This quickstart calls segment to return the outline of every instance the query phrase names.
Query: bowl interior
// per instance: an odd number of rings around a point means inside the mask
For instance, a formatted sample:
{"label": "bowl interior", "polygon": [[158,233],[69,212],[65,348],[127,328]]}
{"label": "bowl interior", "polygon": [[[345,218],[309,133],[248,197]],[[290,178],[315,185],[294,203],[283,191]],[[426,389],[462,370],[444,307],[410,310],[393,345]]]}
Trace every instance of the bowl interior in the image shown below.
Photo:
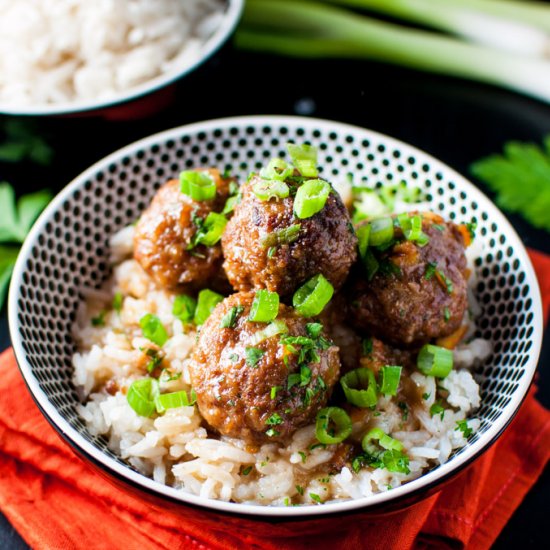
{"label": "bowl interior", "polygon": [[241,16],[244,6],[244,0],[224,0],[225,4],[222,22],[210,37],[204,43],[200,49],[200,54],[184,65],[174,67],[170,70],[142,83],[104,98],[85,99],[47,104],[31,105],[3,104],[0,100],[0,113],[4,114],[42,116],[47,115],[65,115],[108,108],[118,104],[134,100],[163,88],[188,74],[207,60],[225,43],[234,31]]}
{"label": "bowl interior", "polygon": [[[433,211],[457,222],[476,222],[481,253],[475,258],[476,294],[482,311],[477,320],[478,335],[493,342],[493,354],[475,373],[482,390],[482,405],[476,416],[482,421],[480,430],[450,461],[400,488],[368,499],[309,508],[340,510],[363,507],[435,482],[479,453],[507,425],[526,393],[536,367],[542,335],[542,319],[538,285],[523,245],[505,218],[485,196],[455,172],[428,155],[388,137],[362,129],[326,121],[288,117],[245,117],[196,124],[160,134],[132,145],[97,163],[68,186],[45,211],[27,240],[16,267],[10,295],[10,326],[18,361],[31,390],[47,416],[79,446],[94,454],[98,461],[154,491],[189,502],[247,512],[246,506],[208,501],[157,484],[138,474],[109,450],[104,439],[91,436],[76,411],[78,396],[71,382],[71,357],[75,349],[70,331],[83,287],[99,287],[108,275],[109,238],[115,231],[136,220],[160,185],[183,169],[201,166],[214,166],[231,171],[243,179],[273,156],[286,157],[286,141],[309,142],[318,146],[321,176],[333,181],[352,173],[354,180],[373,186],[404,181],[425,191]],[[250,506],[251,512],[278,515],[304,515],[304,508],[269,512]]]}

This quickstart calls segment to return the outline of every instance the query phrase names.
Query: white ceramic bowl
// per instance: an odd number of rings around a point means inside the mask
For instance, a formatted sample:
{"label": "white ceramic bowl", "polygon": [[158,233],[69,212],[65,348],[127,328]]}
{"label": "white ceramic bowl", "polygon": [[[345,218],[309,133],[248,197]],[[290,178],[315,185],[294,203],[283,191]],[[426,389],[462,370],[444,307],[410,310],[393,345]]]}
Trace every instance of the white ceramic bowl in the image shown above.
{"label": "white ceramic bowl", "polygon": [[79,114],[91,112],[109,110],[121,104],[139,100],[158,92],[195,70],[217,52],[233,33],[240,19],[244,6],[244,0],[225,0],[226,5],[222,22],[213,34],[203,45],[199,55],[185,66],[177,67],[130,89],[118,92],[106,98],[79,100],[38,105],[20,105],[0,102],[0,113],[12,115],[30,115],[34,116]]}
{"label": "white ceramic bowl", "polygon": [[[479,190],[453,170],[416,148],[375,132],[330,121],[290,117],[244,117],[204,122],[177,128],[134,143],[96,163],[66,187],[45,210],[26,240],[15,267],[9,300],[10,331],[19,366],[35,401],[58,432],[83,456],[112,477],[165,502],[196,505],[216,511],[273,519],[291,519],[385,507],[414,500],[457,473],[487,449],[510,423],[526,395],[536,369],[542,337],[542,309],[537,281],[525,248],[504,215]],[[481,252],[475,260],[476,294],[483,311],[477,321],[479,336],[491,340],[494,352],[476,372],[482,394],[482,405],[477,414],[482,426],[465,447],[455,452],[447,463],[402,486],[371,497],[316,506],[288,507],[263,507],[210,500],[168,487],[141,475],[109,450],[104,439],[90,435],[76,411],[77,395],[71,383],[73,344],[71,330],[82,287],[98,287],[108,275],[108,243],[110,236],[139,216],[160,184],[183,169],[196,166],[228,168],[242,179],[272,156],[285,156],[285,142],[306,140],[318,146],[321,175],[333,181],[349,173],[371,185],[404,180],[426,191],[432,210],[458,222],[477,221]]]}

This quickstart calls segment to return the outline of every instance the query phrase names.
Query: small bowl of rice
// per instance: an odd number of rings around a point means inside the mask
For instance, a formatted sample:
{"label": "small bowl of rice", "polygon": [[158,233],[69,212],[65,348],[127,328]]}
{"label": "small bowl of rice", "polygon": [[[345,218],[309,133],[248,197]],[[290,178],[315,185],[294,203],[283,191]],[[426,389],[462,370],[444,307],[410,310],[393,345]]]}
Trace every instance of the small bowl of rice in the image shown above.
{"label": "small bowl of rice", "polygon": [[[9,299],[10,332],[19,367],[41,411],[74,451],[117,483],[163,506],[174,506],[193,514],[191,506],[221,514],[276,521],[389,510],[405,506],[438,489],[483,454],[508,426],[526,396],[536,370],[542,339],[542,308],[536,276],[521,240],[496,206],[472,184],[443,163],[412,146],[369,130],[330,121],[296,117],[265,116],[232,118],[197,123],[154,135],[113,153],[81,174],[56,197],[37,221],[21,251],[14,270]],[[326,293],[321,309],[299,310],[321,288],[317,274],[292,294],[282,294],[273,313],[264,302],[261,320],[253,311],[252,291],[235,288],[238,275],[250,268],[249,251],[258,249],[266,262],[293,250],[281,264],[285,270],[300,253],[316,271],[330,248],[335,272],[342,266],[344,243],[351,243],[352,270],[364,268],[357,256],[370,251],[378,266],[368,282],[363,271],[350,271],[323,314],[333,292]],[[382,336],[370,337],[355,316],[354,279],[385,289],[413,271],[420,274],[394,320],[408,319],[392,338],[431,315],[455,328],[445,336],[417,346],[385,347]],[[371,241],[362,253],[354,240],[367,220],[373,233],[378,219],[388,242]],[[146,234],[167,239],[165,270],[149,269],[165,249],[139,249]],[[401,264],[397,274],[386,255],[397,246],[425,264]],[[175,268],[179,277],[195,269],[195,288],[164,284]],[[262,234],[264,220],[292,222],[292,232]],[[309,213],[296,204],[306,185],[328,190],[320,204],[318,192],[305,200]],[[293,200],[297,218],[261,214]],[[192,241],[180,247],[183,233],[178,223],[196,226]],[[256,185],[250,173],[277,178],[283,168],[287,184],[275,179]],[[263,407],[272,409],[258,429],[250,420]],[[243,223],[248,225],[239,242],[232,232]],[[257,199],[274,186],[282,196]],[[414,316],[405,311],[413,302],[423,310]],[[417,299],[428,287],[438,299]],[[245,440],[244,424],[259,439]],[[453,301],[460,295],[464,305],[458,314]],[[325,270],[324,288],[330,288],[331,270]],[[293,430],[284,422],[295,412]],[[227,385],[232,376],[239,380],[237,388]],[[251,396],[255,400],[248,409],[242,404]],[[224,199],[217,203],[217,184]],[[337,428],[328,426],[331,414]],[[325,238],[334,229],[336,238]]]}
{"label": "small bowl of rice", "polygon": [[203,64],[229,39],[242,13],[244,0],[102,0],[90,2],[83,0],[3,0],[1,4],[0,31],[0,114],[41,116],[107,112],[124,103],[140,101],[140,111],[154,111],[152,97],[158,97],[156,104],[169,100],[169,86]]}

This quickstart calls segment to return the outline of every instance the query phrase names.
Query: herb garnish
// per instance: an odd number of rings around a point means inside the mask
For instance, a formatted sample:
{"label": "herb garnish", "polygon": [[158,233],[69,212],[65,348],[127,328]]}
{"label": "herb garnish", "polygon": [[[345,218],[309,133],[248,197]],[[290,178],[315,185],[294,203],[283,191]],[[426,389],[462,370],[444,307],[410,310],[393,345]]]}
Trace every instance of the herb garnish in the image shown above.
{"label": "herb garnish", "polygon": [[235,325],[238,317],[244,310],[244,306],[233,306],[222,318],[220,324],[220,328],[233,328]]}
{"label": "herb garnish", "polygon": [[266,352],[258,348],[250,347],[246,347],[245,352],[246,362],[248,366],[255,368],[263,355]]}

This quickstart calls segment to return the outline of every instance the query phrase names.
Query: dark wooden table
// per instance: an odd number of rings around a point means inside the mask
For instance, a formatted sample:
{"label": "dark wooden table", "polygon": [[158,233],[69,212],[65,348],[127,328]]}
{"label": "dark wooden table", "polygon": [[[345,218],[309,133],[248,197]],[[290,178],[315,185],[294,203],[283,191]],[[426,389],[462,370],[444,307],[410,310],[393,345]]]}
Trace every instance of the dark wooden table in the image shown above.
{"label": "dark wooden table", "polygon": [[[550,132],[550,106],[497,88],[359,61],[301,61],[238,53],[227,49],[177,86],[177,97],[172,105],[152,118],[117,122],[94,118],[63,118],[31,121],[42,135],[46,135],[56,154],[53,165],[47,169],[29,165],[0,165],[0,180],[10,181],[20,193],[44,187],[57,191],[92,163],[118,148],[152,133],[191,122],[221,117],[251,114],[296,114],[342,121],[382,132],[410,143],[434,155],[469,178],[469,164],[481,157],[501,150],[503,142],[512,139],[537,141]],[[550,489],[550,476],[547,470],[508,523],[495,544],[496,549],[515,547],[541,548],[547,546],[547,536],[542,522],[547,520]],[[550,236],[515,216],[508,216],[526,245],[550,253]],[[538,373],[539,399],[550,408],[549,338],[547,333]],[[18,550],[28,547],[0,513],[0,549]],[[10,346],[5,310],[0,315],[0,350]]]}

